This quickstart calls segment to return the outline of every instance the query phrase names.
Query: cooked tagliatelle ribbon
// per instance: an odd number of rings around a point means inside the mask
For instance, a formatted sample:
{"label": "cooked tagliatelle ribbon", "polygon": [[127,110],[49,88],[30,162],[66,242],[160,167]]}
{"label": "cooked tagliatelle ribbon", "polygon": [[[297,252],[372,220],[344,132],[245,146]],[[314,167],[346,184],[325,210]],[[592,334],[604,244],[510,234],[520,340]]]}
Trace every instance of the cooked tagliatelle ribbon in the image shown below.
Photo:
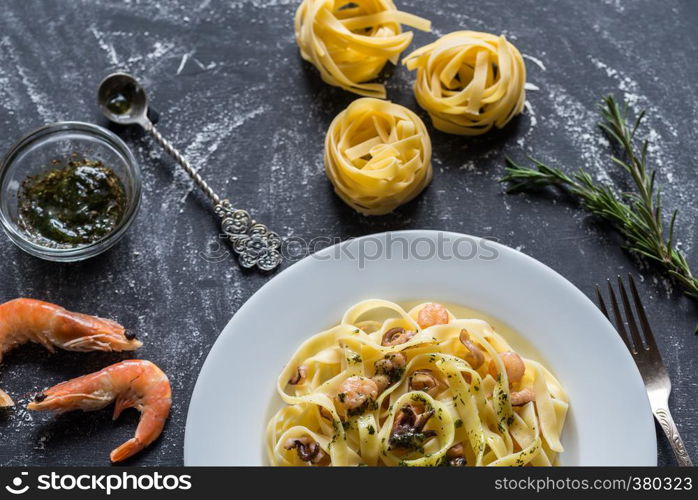
{"label": "cooked tagliatelle ribbon", "polygon": [[355,101],[333,120],[326,135],[324,160],[327,175],[334,186],[336,192],[348,205],[365,215],[383,215],[414,198],[428,185],[432,178],[431,155],[431,142],[423,121],[414,113],[405,107],[386,101],[370,98],[362,98]]}
{"label": "cooked tagliatelle ribbon", "polygon": [[444,36],[435,42],[414,51],[402,60],[409,70],[417,70],[414,92],[419,105],[429,113],[435,128],[448,133],[463,135],[477,135],[485,133],[493,127],[502,128],[515,116],[522,112],[524,106],[526,73],[524,62],[520,53],[504,36],[472,31],[458,31]]}
{"label": "cooked tagliatelle ribbon", "polygon": [[[568,407],[568,399],[562,386],[541,363],[518,356],[524,371],[517,374],[504,360],[515,354],[509,344],[485,320],[456,318],[450,312],[437,324],[422,328],[421,313],[433,304],[420,304],[408,311],[394,303],[382,300],[367,300],[351,307],[344,315],[339,325],[311,337],[300,346],[278,378],[277,389],[285,405],[269,421],[266,435],[268,456],[272,465],[297,466],[303,465],[434,466],[444,465],[547,466],[555,464],[558,453],[563,451],[560,439]],[[527,391],[535,395],[524,401],[513,397]],[[369,398],[362,404],[356,398],[362,392]],[[480,351],[480,356],[472,356],[474,350]]]}
{"label": "cooked tagliatelle ribbon", "polygon": [[413,32],[402,32],[401,25],[406,25],[425,31],[430,30],[430,21],[398,10],[392,0],[304,0],[298,8],[295,18],[295,37],[303,58],[313,64],[320,72],[322,79],[327,83],[364,96],[386,98],[385,86],[378,83],[364,83],[376,78],[388,61],[396,64],[401,53],[411,43]]}

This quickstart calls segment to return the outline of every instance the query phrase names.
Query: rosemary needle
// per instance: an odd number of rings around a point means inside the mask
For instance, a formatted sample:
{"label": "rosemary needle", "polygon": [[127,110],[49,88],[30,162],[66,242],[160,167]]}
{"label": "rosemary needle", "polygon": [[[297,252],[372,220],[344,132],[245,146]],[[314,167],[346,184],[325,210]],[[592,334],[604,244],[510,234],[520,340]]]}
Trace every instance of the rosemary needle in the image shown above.
{"label": "rosemary needle", "polygon": [[506,174],[499,182],[509,183],[508,192],[516,192],[555,186],[564,188],[580,199],[583,206],[592,213],[610,222],[624,238],[628,250],[656,263],[679,284],[686,295],[698,301],[698,280],[693,275],[685,256],[677,249],[674,231],[678,211],[674,210],[669,219],[668,231],[665,227],[661,194],[655,183],[655,171],[647,171],[648,140],[637,141],[635,135],[645,115],[644,110],[632,118],[626,106],[620,107],[612,96],[606,96],[600,110],[602,120],[598,125],[618,154],[610,157],[613,163],[626,171],[632,179],[634,187],[633,192],[618,192],[609,185],[595,181],[586,171],[580,169],[570,175],[559,169],[551,167],[538,160],[530,158],[534,167],[525,167],[507,158]]}

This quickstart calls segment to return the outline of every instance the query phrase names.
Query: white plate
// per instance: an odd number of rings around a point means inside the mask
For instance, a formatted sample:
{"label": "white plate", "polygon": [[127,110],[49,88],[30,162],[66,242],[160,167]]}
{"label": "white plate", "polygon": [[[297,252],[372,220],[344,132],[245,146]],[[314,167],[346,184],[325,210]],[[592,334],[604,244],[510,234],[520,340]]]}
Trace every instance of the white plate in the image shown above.
{"label": "white plate", "polygon": [[[567,389],[570,399],[570,411],[562,438],[565,451],[560,457],[560,465],[657,465],[655,430],[645,390],[637,368],[612,326],[587,297],[560,275],[539,262],[513,249],[474,237],[435,231],[403,231],[367,236],[325,249],[295,264],[271,280],[242,306],[225,328],[206,359],[192,395],[186,427],[184,454],[185,465],[267,465],[263,434],[271,412],[281,405],[275,390],[275,379],[298,346],[308,337],[337,323],[346,309],[358,301],[372,297],[397,301],[432,300],[461,305],[480,311],[513,327],[540,353],[542,359]],[[403,252],[406,245],[411,247],[406,257]],[[441,255],[429,255],[440,248]]]}

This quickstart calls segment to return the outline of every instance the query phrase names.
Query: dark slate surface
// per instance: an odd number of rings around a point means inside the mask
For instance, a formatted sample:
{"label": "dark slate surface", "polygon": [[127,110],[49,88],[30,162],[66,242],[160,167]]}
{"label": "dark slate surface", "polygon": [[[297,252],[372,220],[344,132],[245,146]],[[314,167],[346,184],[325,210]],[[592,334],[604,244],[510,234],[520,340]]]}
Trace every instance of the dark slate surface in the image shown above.
{"label": "dark slate surface", "polygon": [[[565,198],[504,195],[496,179],[502,174],[504,155],[523,159],[528,152],[567,168],[586,165],[597,178],[616,177],[605,158],[606,146],[594,128],[599,97],[610,92],[650,111],[646,132],[653,141],[651,156],[669,208],[682,208],[678,224],[682,247],[697,267],[695,158],[698,153],[698,68],[692,55],[698,54],[698,5],[685,1],[512,1],[399,0],[400,8],[432,19],[435,34],[417,33],[414,47],[458,28],[505,33],[527,57],[529,81],[540,90],[528,92],[529,111],[502,132],[471,140],[433,132],[435,179],[423,196],[391,216],[367,219],[352,212],[334,196],[322,171],[323,135],[331,119],[355,97],[321,83],[315,70],[300,60],[293,38],[292,19],[298,0],[67,2],[16,0],[5,3],[0,16],[0,147],[4,152],[20,134],[45,123],[64,119],[101,121],[93,105],[97,82],[110,71],[124,68],[142,78],[162,116],[160,128],[222,192],[226,192],[282,234],[305,238],[320,236],[347,238],[391,229],[436,228],[493,237],[550,265],[591,297],[594,283],[641,266],[642,288],[674,385],[672,409],[693,459],[698,459],[698,338],[691,333],[697,319],[695,304],[680,296],[672,285],[620,250],[613,235]],[[270,277],[242,272],[230,260],[216,258],[216,224],[199,195],[161,152],[138,131],[120,130],[142,165],[145,183],[142,209],[128,237],[110,252],[87,262],[65,265],[46,263],[21,253],[4,237],[0,238],[0,300],[27,295],[61,303],[65,307],[115,318],[139,333],[145,344],[138,356],[156,361],[172,378],[174,409],[162,439],[130,463],[137,465],[180,465],[188,399],[205,356],[229,317]],[[0,463],[4,465],[106,464],[109,451],[132,434],[138,417],[134,411],[112,424],[109,410],[90,414],[32,415],[22,409],[30,392],[122,359],[118,354],[47,352],[37,346],[25,346],[8,355],[0,369],[1,385],[19,399],[18,409],[0,415]],[[410,87],[413,76],[399,67],[389,82],[389,98],[416,109]],[[661,464],[673,462],[664,438],[659,439]]]}

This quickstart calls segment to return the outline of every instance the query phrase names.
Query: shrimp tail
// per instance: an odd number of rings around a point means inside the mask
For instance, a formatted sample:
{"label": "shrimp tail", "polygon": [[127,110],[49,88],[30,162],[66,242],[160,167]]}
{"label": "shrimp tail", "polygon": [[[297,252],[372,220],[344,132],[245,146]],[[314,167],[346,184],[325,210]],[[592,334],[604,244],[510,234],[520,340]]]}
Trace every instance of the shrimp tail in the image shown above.
{"label": "shrimp tail", "polygon": [[125,460],[144,449],[159,437],[164,427],[171,405],[171,400],[167,398],[158,401],[154,401],[151,405],[144,406],[136,405],[126,401],[122,402],[118,401],[114,412],[116,417],[124,409],[128,407],[135,407],[141,410],[141,417],[134,437],[122,444],[111,452],[110,456],[111,462],[119,462]]}
{"label": "shrimp tail", "polygon": [[130,439],[115,449],[110,453],[110,460],[114,463],[123,461],[129,458],[144,449],[146,445],[136,438],[135,437]]}
{"label": "shrimp tail", "polygon": [[11,407],[15,405],[14,402],[10,396],[5,392],[1,389],[0,390],[0,408],[7,408]]}

